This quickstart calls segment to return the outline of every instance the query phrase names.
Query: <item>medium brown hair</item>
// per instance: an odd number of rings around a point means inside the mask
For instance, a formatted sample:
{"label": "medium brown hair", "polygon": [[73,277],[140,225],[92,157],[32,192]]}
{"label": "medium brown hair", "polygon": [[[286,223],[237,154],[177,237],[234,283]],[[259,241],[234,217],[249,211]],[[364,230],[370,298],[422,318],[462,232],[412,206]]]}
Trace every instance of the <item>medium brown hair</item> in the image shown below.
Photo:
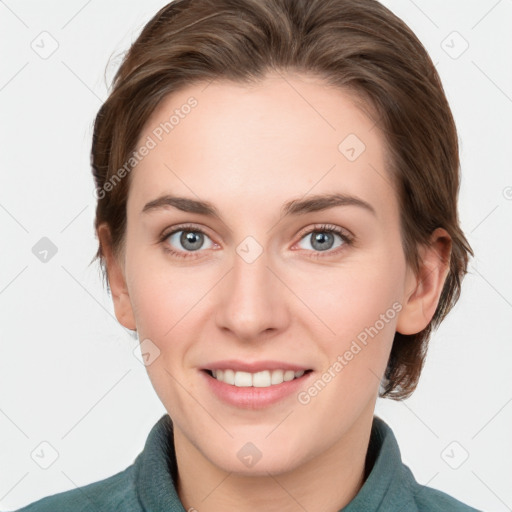
{"label": "medium brown hair", "polygon": [[[123,250],[126,225],[126,208],[130,179],[126,164],[150,115],[167,95],[194,84],[219,79],[249,84],[262,80],[269,71],[293,71],[322,77],[327,84],[337,87],[362,101],[356,103],[374,118],[386,141],[388,173],[393,181],[399,201],[402,243],[407,262],[416,273],[419,268],[419,244],[428,245],[430,234],[438,227],[444,228],[452,238],[452,249],[448,273],[434,317],[424,330],[414,335],[396,333],[385,375],[387,382],[380,396],[400,399],[409,396],[415,389],[422,369],[430,336],[458,300],[471,249],[459,225],[457,202],[459,187],[459,153],[456,127],[438,74],[424,47],[406,24],[376,0],[176,0],[162,8],[146,25],[125,56],[114,78],[109,96],[98,112],[94,126],[91,161],[98,198],[95,227],[105,222],[110,230],[113,250],[117,255]],[[108,286],[101,243],[96,254]]]}

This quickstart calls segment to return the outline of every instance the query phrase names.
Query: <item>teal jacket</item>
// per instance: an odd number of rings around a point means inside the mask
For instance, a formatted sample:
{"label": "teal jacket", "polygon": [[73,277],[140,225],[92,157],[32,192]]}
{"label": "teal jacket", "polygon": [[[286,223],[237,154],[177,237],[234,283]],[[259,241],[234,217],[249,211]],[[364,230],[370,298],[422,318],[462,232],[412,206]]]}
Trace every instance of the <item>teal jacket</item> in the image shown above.
{"label": "teal jacket", "polygon": [[[159,419],[150,432],[143,450],[128,468],[106,479],[40,499],[16,512],[186,512],[179,498],[174,485],[176,478],[176,462],[173,439],[172,421],[166,413]],[[437,490],[418,484],[409,468],[402,463],[399,448],[392,430],[382,419],[374,416],[368,453],[373,463],[368,477],[357,495],[341,512],[424,512],[428,511],[457,512],[471,512],[476,510]]]}

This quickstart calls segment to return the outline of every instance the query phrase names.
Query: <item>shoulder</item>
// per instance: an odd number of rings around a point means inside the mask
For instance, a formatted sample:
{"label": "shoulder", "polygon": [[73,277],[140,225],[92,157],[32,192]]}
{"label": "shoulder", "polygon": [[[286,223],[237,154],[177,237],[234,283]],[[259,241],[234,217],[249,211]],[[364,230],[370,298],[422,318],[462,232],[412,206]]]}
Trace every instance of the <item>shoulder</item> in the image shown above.
{"label": "shoulder", "polygon": [[375,416],[369,448],[369,452],[374,454],[375,460],[372,470],[367,481],[366,502],[371,503],[373,508],[365,506],[365,510],[400,510],[411,512],[482,512],[441,491],[417,482],[411,470],[402,460],[399,448],[392,429],[380,418]]}
{"label": "shoulder", "polygon": [[415,505],[418,512],[436,512],[440,511],[447,512],[482,512],[470,506],[439,490],[419,484],[414,478],[409,468],[404,465],[403,470],[407,475],[405,479],[408,481],[410,499]]}
{"label": "shoulder", "polygon": [[49,496],[32,503],[14,512],[96,512],[103,510],[125,512],[139,512],[141,509],[137,495],[135,481],[135,466],[131,465],[124,470],[108,478],[80,487]]}
{"label": "shoulder", "polygon": [[482,512],[464,503],[441,491],[428,487],[424,487],[417,484],[417,491],[414,495],[414,500],[419,512],[433,512],[437,511],[464,512]]}
{"label": "shoulder", "polygon": [[40,499],[14,512],[142,512],[146,510],[176,510],[180,512],[184,512],[173,484],[173,477],[169,469],[170,457],[173,446],[170,436],[172,432],[172,422],[168,414],[164,414],[155,424],[148,436],[143,450],[129,467],[109,477],[99,481]]}

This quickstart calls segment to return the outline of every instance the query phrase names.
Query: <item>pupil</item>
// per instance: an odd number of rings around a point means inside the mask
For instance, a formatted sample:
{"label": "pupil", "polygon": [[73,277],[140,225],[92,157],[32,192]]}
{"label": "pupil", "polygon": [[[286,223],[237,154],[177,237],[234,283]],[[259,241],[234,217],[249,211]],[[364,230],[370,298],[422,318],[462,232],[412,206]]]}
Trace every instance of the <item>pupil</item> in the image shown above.
{"label": "pupil", "polygon": [[202,244],[202,234],[198,233],[190,232],[185,232],[181,235],[180,243],[186,248],[190,250],[196,250],[200,248]]}
{"label": "pupil", "polygon": [[[314,237],[313,238],[313,242],[312,244],[316,249],[323,250],[329,249],[332,245],[333,241],[333,235],[330,233],[316,233]],[[315,247],[315,243],[321,244],[317,247]],[[331,242],[330,244],[328,243]]]}

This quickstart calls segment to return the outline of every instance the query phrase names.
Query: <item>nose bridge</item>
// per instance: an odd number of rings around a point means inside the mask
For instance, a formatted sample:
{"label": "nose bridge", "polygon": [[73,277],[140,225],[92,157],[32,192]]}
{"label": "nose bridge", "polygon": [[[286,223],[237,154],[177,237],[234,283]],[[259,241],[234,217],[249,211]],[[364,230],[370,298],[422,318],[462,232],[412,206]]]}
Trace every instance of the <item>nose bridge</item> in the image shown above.
{"label": "nose bridge", "polygon": [[269,268],[271,262],[268,254],[259,243],[249,237],[238,245],[233,260],[233,267],[224,281],[223,288],[223,297],[219,304],[216,316],[219,327],[230,329],[238,339],[253,339],[265,331],[281,329],[286,321],[286,307],[279,281]]}

